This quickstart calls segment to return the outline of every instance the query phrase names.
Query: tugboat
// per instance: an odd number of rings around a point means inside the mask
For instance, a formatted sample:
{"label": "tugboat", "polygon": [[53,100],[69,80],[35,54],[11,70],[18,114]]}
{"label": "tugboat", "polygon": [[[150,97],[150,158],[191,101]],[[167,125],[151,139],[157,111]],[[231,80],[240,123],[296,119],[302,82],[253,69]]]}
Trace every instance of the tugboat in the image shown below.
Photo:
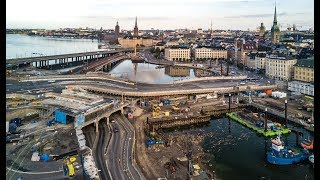
{"label": "tugboat", "polygon": [[131,59],[133,63],[143,63],[145,60],[137,55],[136,52],[136,47],[135,45],[134,54]]}
{"label": "tugboat", "polygon": [[301,147],[305,149],[312,150],[313,150],[313,139],[311,142],[309,139],[305,139],[301,144]]}
{"label": "tugboat", "polygon": [[281,141],[280,136],[279,134],[276,138],[271,140],[272,144],[272,150],[269,152],[267,152],[267,161],[272,164],[283,165],[287,165],[291,164],[298,163],[307,159],[308,157],[308,150],[297,147],[285,147],[283,142]]}

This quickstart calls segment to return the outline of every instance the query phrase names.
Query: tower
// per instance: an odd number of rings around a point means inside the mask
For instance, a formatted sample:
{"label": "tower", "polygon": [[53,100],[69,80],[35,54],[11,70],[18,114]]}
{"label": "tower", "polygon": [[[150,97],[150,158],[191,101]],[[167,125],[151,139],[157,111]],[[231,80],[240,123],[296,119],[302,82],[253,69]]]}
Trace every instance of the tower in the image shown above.
{"label": "tower", "polygon": [[118,24],[118,20],[117,23],[115,27],[115,38],[118,39],[119,37],[119,32],[120,28]]}
{"label": "tower", "polygon": [[280,36],[280,30],[277,24],[277,19],[276,8],[276,4],[275,6],[274,19],[272,28],[271,29],[271,40],[273,44],[275,44],[279,42]]}
{"label": "tower", "polygon": [[259,30],[259,36],[262,37],[263,37],[263,36],[265,32],[265,26],[263,24],[262,22]]}
{"label": "tower", "polygon": [[136,16],[135,23],[134,31],[133,35],[134,37],[138,37],[138,29],[137,22],[137,18]]}

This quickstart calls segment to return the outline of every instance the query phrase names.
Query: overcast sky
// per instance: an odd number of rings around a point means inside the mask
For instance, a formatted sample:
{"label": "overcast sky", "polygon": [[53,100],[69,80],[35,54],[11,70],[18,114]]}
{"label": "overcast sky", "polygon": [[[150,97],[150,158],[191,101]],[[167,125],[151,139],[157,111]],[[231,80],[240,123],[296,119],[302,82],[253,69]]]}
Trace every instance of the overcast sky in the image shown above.
{"label": "overcast sky", "polygon": [[[252,30],[257,28],[262,21],[265,25],[266,29],[270,29],[273,21],[274,7],[275,1],[269,0],[161,0],[157,1],[153,0],[6,0],[6,24],[7,28],[38,28],[53,29],[69,27],[73,28],[84,27],[114,29],[117,20],[119,21],[120,29],[125,29],[132,30],[134,26],[134,20],[136,15],[138,18],[138,29],[175,29],[184,28],[195,29],[200,28],[209,29],[211,20],[213,29],[238,29],[247,30],[248,28]],[[280,24],[280,29],[284,29],[289,25],[296,24],[299,29],[306,29],[313,28],[314,24],[314,0],[278,0],[277,4],[278,24]]]}

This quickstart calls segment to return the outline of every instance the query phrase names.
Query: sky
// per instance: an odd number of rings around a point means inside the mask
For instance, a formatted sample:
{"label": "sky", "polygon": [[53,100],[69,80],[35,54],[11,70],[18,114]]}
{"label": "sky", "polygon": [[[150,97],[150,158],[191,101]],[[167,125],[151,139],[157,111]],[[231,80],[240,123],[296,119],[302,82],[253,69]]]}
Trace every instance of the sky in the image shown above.
{"label": "sky", "polygon": [[191,29],[209,29],[212,21],[212,29],[255,30],[263,22],[267,29],[271,28],[273,20],[274,8],[276,2],[277,9],[278,24],[281,30],[286,29],[289,25],[296,24],[299,29],[308,29],[314,27],[314,0],[279,0],[275,1],[269,0],[161,0],[157,1],[151,0],[53,0],[6,0],[6,28],[41,28],[48,29],[88,27],[93,28],[114,29],[117,21],[119,21],[120,29],[133,30],[136,15],[138,17],[138,29],[182,29],[186,28]]}

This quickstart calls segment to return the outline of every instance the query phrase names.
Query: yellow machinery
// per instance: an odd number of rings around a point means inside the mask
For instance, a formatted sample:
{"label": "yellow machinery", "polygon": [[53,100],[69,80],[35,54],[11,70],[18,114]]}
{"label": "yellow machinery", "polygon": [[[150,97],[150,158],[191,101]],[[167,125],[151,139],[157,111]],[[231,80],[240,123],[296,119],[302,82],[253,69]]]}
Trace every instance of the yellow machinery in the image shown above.
{"label": "yellow machinery", "polygon": [[74,168],[72,163],[68,160],[67,159],[67,163],[66,163],[68,168],[69,176],[69,177],[73,177],[75,174]]}
{"label": "yellow machinery", "polygon": [[253,115],[255,118],[259,118],[258,115],[258,113],[253,113]]}
{"label": "yellow machinery", "polygon": [[172,105],[173,110],[175,111],[179,111],[181,109],[177,107],[178,106]]}
{"label": "yellow machinery", "polygon": [[160,107],[158,106],[153,106],[152,116],[154,117],[159,116],[162,112]]}
{"label": "yellow machinery", "polygon": [[32,105],[39,105],[41,103],[38,101],[32,101]]}
{"label": "yellow machinery", "polygon": [[72,163],[76,161],[76,158],[73,156],[69,158],[70,162]]}

